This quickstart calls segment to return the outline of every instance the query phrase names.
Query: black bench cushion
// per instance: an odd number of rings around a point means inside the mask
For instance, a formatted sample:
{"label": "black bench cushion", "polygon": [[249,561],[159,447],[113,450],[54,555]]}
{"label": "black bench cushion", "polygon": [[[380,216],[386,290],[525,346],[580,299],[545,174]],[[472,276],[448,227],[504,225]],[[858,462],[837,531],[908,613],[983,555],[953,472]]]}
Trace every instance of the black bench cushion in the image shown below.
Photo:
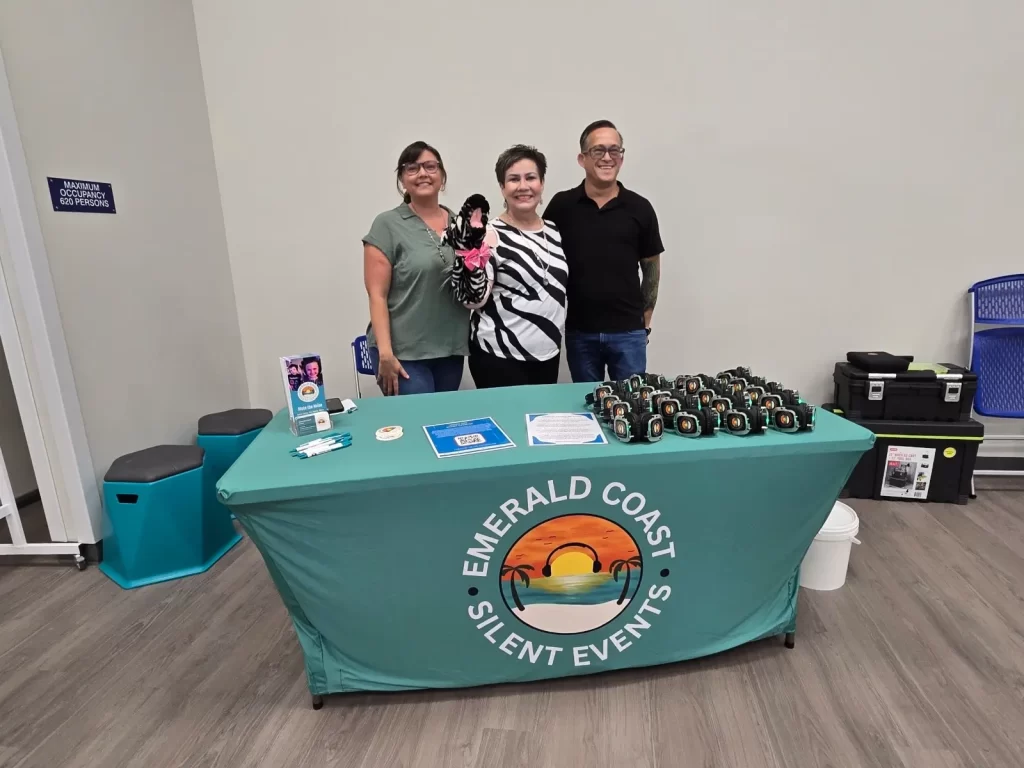
{"label": "black bench cushion", "polygon": [[225,411],[206,415],[200,418],[198,424],[198,435],[240,435],[266,426],[272,418],[272,411],[265,409],[233,409]]}
{"label": "black bench cushion", "polygon": [[199,446],[163,445],[149,448],[119,457],[111,465],[103,480],[109,482],[150,483],[201,467],[204,459],[204,450]]}

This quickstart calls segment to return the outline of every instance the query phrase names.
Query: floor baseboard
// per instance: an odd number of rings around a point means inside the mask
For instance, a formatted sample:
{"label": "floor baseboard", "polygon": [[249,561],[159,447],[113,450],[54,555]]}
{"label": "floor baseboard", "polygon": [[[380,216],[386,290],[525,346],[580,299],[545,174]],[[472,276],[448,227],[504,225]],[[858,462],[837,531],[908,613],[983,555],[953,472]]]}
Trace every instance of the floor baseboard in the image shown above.
{"label": "floor baseboard", "polygon": [[980,456],[976,459],[975,470],[1023,471],[1024,471],[1024,457],[1016,456],[1001,457],[995,456]]}
{"label": "floor baseboard", "polygon": [[80,552],[87,562],[91,564],[97,564],[102,562],[103,546],[102,540],[95,543],[80,544]]}

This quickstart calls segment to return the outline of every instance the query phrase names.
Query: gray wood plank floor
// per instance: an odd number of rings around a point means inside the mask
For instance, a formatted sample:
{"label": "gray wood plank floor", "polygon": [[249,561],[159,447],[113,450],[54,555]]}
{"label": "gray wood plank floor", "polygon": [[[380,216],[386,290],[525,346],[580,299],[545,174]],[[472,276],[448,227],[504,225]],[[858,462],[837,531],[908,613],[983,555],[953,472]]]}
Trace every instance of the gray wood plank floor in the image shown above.
{"label": "gray wood plank floor", "polygon": [[214,766],[485,767],[721,766],[726,768],[842,766],[940,768],[1024,765],[1024,493],[989,489],[967,507],[854,500],[864,544],[854,549],[847,586],[833,594],[801,591],[796,650],[786,651],[778,640],[760,642],[713,657],[669,666],[557,681],[469,690],[329,697],[322,712],[311,710],[295,635],[255,547],[245,540],[206,575],[130,592],[120,590],[92,567],[83,574],[65,565],[0,565],[0,766],[6,768]]}

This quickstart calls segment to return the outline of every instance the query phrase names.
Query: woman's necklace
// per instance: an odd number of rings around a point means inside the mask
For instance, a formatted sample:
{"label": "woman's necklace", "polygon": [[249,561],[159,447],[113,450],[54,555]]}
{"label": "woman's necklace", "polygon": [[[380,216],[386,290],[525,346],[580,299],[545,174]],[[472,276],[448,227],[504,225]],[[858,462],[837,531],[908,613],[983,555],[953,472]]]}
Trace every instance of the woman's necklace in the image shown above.
{"label": "woman's necklace", "polygon": [[434,245],[443,264],[447,265],[447,262],[445,258],[441,247],[441,243],[438,241],[432,228],[424,222],[431,240]]}
{"label": "woman's necklace", "polygon": [[[549,266],[551,255],[549,244],[549,240],[543,219],[541,219],[541,232],[544,238],[545,257],[539,260],[543,261],[544,273],[542,282],[545,287],[549,282]],[[518,231],[521,235],[526,236],[523,230],[503,216],[501,220]]]}
{"label": "woman's necklace", "polygon": [[442,250],[441,243],[443,240],[443,235],[441,241],[438,240],[432,227],[420,213],[413,208],[413,212],[419,217],[424,224],[432,243],[437,251],[439,257],[444,265],[448,265],[446,260]]}

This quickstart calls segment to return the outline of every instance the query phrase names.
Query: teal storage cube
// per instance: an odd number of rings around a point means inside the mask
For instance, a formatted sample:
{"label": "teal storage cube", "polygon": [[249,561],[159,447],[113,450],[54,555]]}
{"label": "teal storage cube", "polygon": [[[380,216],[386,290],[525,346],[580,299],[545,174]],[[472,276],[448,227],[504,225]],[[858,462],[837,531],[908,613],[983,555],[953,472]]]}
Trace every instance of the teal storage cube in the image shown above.
{"label": "teal storage cube", "polygon": [[105,525],[101,571],[121,587],[127,589],[188,576],[205,571],[242,538],[232,529],[206,525],[203,505],[204,453],[201,447],[164,445],[122,456],[113,462],[104,479]]}
{"label": "teal storage cube", "polygon": [[205,450],[203,500],[206,525],[214,536],[228,530],[235,531],[231,520],[235,517],[217,498],[215,485],[272,418],[272,411],[265,409],[232,409],[226,411],[205,415],[198,420],[197,445]]}

